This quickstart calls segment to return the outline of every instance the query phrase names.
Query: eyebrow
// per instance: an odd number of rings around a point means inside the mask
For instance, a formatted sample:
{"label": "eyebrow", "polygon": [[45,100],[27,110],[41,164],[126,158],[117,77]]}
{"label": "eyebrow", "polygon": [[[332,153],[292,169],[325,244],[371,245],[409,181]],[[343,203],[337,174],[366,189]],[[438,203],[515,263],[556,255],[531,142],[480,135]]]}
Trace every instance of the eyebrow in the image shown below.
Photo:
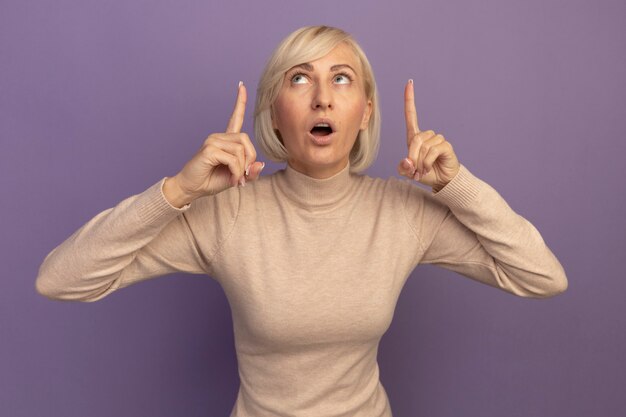
{"label": "eyebrow", "polygon": [[[330,69],[330,71],[335,71],[339,69],[347,67],[351,70],[356,74],[356,72],[350,65],[346,64],[336,64],[338,65],[333,65]],[[309,63],[305,63],[294,66],[293,68],[302,68],[308,71],[313,71],[314,69],[313,65]]]}

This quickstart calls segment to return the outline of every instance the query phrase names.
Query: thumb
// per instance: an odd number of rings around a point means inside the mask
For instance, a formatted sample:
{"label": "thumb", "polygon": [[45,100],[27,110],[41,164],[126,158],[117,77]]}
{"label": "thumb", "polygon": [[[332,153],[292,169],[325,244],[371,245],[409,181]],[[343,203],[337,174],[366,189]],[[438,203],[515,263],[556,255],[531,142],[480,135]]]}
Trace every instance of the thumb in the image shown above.
{"label": "thumb", "polygon": [[398,164],[397,169],[398,173],[403,176],[413,179],[414,174],[416,169],[413,163],[409,158],[405,158]]}
{"label": "thumb", "polygon": [[261,172],[265,166],[265,162],[263,162],[255,161],[250,167],[249,176],[248,174],[247,180],[252,181],[257,180],[260,176]]}

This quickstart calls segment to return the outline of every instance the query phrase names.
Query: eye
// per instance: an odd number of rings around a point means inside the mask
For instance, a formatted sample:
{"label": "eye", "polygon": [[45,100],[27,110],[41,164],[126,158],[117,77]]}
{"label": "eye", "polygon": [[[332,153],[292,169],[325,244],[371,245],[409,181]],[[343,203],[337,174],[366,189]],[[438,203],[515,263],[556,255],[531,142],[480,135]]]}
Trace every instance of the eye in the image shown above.
{"label": "eye", "polygon": [[334,78],[334,81],[338,83],[339,84],[349,84],[352,80],[352,78],[346,73],[339,73],[341,74],[337,74]]}
{"label": "eye", "polygon": [[305,74],[301,73],[296,73],[291,76],[291,82],[295,84],[302,84],[307,82],[307,80]]}

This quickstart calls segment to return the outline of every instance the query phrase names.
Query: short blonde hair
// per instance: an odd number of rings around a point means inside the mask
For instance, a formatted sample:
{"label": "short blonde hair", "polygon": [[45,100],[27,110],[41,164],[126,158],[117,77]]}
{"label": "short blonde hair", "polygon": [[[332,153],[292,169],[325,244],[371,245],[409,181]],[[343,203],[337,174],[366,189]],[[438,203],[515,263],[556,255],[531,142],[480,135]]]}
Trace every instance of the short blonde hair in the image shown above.
{"label": "short blonde hair", "polygon": [[274,103],[278,97],[284,80],[285,73],[294,66],[316,60],[326,55],[339,44],[344,43],[350,46],[360,61],[363,73],[365,92],[367,99],[372,101],[372,110],[367,130],[360,131],[349,156],[351,172],[360,172],[369,167],[376,158],[379,149],[380,127],[380,113],[378,103],[378,94],[372,68],[364,52],[351,35],[340,29],[327,26],[307,26],[294,31],[284,39],[273,52],[261,76],[257,90],[254,118],[254,131],[256,139],[263,153],[271,160],[278,162],[288,161],[288,153],[272,124],[272,115]]}

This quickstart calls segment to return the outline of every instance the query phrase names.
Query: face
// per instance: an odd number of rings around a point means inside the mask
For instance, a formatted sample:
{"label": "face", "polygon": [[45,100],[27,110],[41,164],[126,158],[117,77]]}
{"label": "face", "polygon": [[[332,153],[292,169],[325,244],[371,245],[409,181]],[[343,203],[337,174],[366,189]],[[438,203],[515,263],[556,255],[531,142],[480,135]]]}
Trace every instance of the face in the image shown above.
{"label": "face", "polygon": [[293,67],[286,74],[278,97],[274,104],[273,127],[279,131],[289,156],[288,163],[293,169],[315,178],[327,178],[342,170],[348,163],[350,152],[357,138],[359,131],[367,129],[373,103],[365,95],[363,75],[359,59],[348,45],[340,44],[325,56],[319,59]]}

